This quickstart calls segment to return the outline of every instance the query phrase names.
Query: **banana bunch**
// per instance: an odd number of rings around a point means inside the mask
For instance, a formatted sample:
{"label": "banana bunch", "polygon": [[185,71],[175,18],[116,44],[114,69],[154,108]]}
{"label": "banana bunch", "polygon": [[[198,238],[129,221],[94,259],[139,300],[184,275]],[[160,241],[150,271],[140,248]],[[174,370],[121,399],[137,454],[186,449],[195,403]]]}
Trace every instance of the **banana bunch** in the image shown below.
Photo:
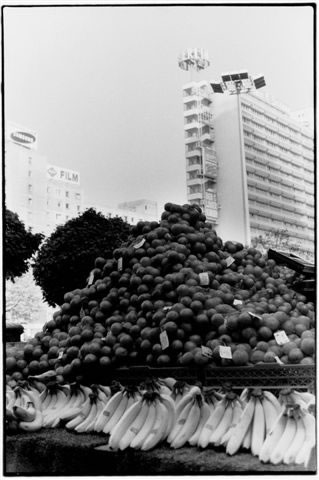
{"label": "banana bunch", "polygon": [[203,422],[203,417],[206,417],[209,407],[205,401],[201,389],[197,386],[191,386],[189,389],[175,405],[175,422],[167,437],[167,441],[173,449],[180,448],[188,442],[191,442],[191,444],[195,444],[197,435],[199,435],[199,429],[201,429]]}
{"label": "banana bunch", "polygon": [[22,386],[18,385],[14,390],[7,386],[6,395],[6,417],[7,427],[9,431],[18,429],[30,432],[38,430],[42,427],[42,420],[41,405],[39,393],[36,389],[31,388],[27,383]]}
{"label": "banana bunch", "polygon": [[238,397],[234,392],[230,390],[222,396],[220,393],[220,397],[210,409],[208,417],[203,425],[201,432],[198,438],[197,445],[203,448],[210,444],[215,446],[226,445],[232,433],[233,429],[238,422],[242,412],[242,405]]}
{"label": "banana bunch", "polygon": [[285,463],[286,464],[302,464],[307,468],[314,448],[316,443],[316,422],[314,417],[304,405],[310,407],[313,403],[314,399],[312,395],[307,392],[303,392],[291,391],[286,389],[280,393],[279,399],[282,401],[281,409],[277,416],[272,427],[267,434],[259,454],[259,459],[263,462],[269,462],[273,464]]}
{"label": "banana bunch", "polygon": [[176,405],[177,405],[184,395],[190,390],[191,386],[185,382],[183,381],[176,381],[174,385],[172,385],[170,395]]}
{"label": "banana bunch", "polygon": [[137,387],[123,387],[121,386],[119,390],[110,397],[108,399],[104,404],[102,408],[96,413],[95,421],[93,427],[93,431],[102,432],[106,434],[111,433],[113,429],[118,423],[122,417],[131,406],[139,399],[141,395]]}
{"label": "banana bunch", "polygon": [[[90,387],[86,387],[82,385],[78,387],[75,393],[75,400],[74,398],[75,405],[67,412],[64,411],[62,415],[62,420],[66,421],[65,427],[70,430],[73,430],[78,433],[93,432],[96,419],[104,408],[110,397],[111,392],[109,387],[94,384]],[[80,402],[79,397],[83,398]]]}
{"label": "banana bunch", "polygon": [[272,428],[282,408],[277,398],[270,391],[263,391],[257,388],[250,391],[244,389],[240,397],[242,405],[242,412],[235,420],[230,431],[223,440],[226,447],[226,453],[233,456],[241,447],[250,450],[253,455],[259,456],[264,441],[267,434]]}
{"label": "banana bunch", "polygon": [[132,404],[126,410],[123,415],[110,431],[109,446],[111,450],[123,450],[129,447],[145,451],[153,448],[161,442],[165,440],[175,423],[175,405],[170,395],[162,394],[155,391],[147,390],[141,396],[137,396]]}

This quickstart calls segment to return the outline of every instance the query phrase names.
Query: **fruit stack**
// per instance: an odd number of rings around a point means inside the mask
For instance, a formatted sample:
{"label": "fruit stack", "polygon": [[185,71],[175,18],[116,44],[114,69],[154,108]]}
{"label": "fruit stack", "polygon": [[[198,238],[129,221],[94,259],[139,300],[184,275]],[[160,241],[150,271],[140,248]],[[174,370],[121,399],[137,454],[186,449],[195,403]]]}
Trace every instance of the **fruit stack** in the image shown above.
{"label": "fruit stack", "polygon": [[96,432],[109,437],[106,445],[98,448],[114,451],[130,448],[143,450],[149,450],[164,442],[175,450],[187,445],[200,448],[217,447],[224,448],[229,456],[245,449],[258,457],[262,462],[294,464],[302,464],[307,468],[315,446],[315,418],[311,412],[315,402],[314,395],[308,392],[300,392],[290,389],[281,390],[278,397],[266,389],[244,389],[240,396],[229,387],[219,391],[179,382],[171,377],[159,380],[152,380],[138,386],[128,387],[117,384],[110,387],[94,384],[89,387],[77,384],[63,386],[51,380],[45,385],[37,379],[35,386],[25,382],[14,389],[7,387],[6,398],[6,418],[8,431],[22,431],[33,432],[42,428],[64,427],[76,433]]}

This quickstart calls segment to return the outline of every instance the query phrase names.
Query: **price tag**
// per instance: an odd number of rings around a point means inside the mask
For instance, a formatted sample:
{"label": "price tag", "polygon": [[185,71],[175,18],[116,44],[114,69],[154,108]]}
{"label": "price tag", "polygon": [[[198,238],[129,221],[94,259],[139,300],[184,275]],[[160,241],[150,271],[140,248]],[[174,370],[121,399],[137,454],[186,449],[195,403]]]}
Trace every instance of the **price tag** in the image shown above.
{"label": "price tag", "polygon": [[136,249],[141,248],[144,244],[146,240],[143,236],[140,240],[139,237],[135,240],[135,241],[135,243],[133,243],[133,247]]}
{"label": "price tag", "polygon": [[254,314],[256,313],[249,312],[248,313],[251,317],[252,319],[256,319],[261,320],[262,318],[261,316]]}
{"label": "price tag", "polygon": [[163,307],[163,309],[164,313],[166,311],[168,311],[172,309],[172,306],[167,306]]}
{"label": "price tag", "polygon": [[226,256],[226,263],[227,267],[228,267],[234,263],[235,261],[235,260],[232,256],[228,256],[227,258]]}
{"label": "price tag", "polygon": [[63,352],[62,349],[59,353],[58,358],[59,361],[63,356]]}
{"label": "price tag", "polygon": [[227,346],[219,346],[219,351],[221,359],[222,358],[228,359],[232,359],[232,355],[231,348]]}
{"label": "price tag", "polygon": [[162,350],[164,350],[169,347],[169,340],[166,331],[162,331],[160,334],[160,339]]}
{"label": "price tag", "polygon": [[275,332],[274,335],[276,341],[278,345],[284,345],[284,344],[289,342],[290,341],[286,334],[286,332],[282,330],[282,331]]}
{"label": "price tag", "polygon": [[209,276],[207,272],[201,272],[203,273],[199,273],[199,276],[200,284],[205,286],[208,285],[209,285]]}
{"label": "price tag", "polygon": [[240,305],[244,303],[242,301],[238,299],[234,299],[233,304],[234,305]]}
{"label": "price tag", "polygon": [[276,356],[274,357],[277,363],[278,364],[283,365],[284,364],[280,359],[278,356]]}
{"label": "price tag", "polygon": [[88,281],[88,286],[91,286],[94,280],[94,272],[92,271],[91,270],[90,275]]}
{"label": "price tag", "polygon": [[85,316],[85,312],[82,306],[79,313],[80,318],[83,318]]}
{"label": "price tag", "polygon": [[122,271],[123,269],[123,257],[120,257],[118,260],[118,271]]}
{"label": "price tag", "polygon": [[212,358],[213,354],[213,352],[210,348],[205,346],[201,346],[201,352],[203,356],[210,358]]}

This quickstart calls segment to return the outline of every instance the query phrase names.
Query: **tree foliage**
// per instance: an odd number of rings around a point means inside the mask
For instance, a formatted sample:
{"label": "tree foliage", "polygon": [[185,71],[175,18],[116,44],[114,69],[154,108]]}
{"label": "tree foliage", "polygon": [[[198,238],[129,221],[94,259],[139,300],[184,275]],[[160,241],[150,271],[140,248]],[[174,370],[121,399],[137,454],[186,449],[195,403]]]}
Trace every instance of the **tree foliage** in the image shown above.
{"label": "tree foliage", "polygon": [[35,281],[42,289],[45,300],[52,306],[61,305],[64,300],[64,294],[78,288],[85,286],[90,272],[94,267],[94,262],[97,257],[109,258],[112,254],[113,250],[119,246],[128,239],[130,226],[120,218],[106,218],[100,213],[91,208],[85,211],[82,215],[70,220],[63,225],[57,227],[55,231],[45,240],[38,252],[33,267]]}
{"label": "tree foliage", "polygon": [[5,208],[5,236],[4,241],[5,245],[4,258],[4,266],[6,279],[11,281],[27,272],[29,267],[29,261],[32,256],[37,250],[43,238],[43,235],[38,233],[33,234],[30,229],[26,230],[24,223],[19,218],[17,214]]}

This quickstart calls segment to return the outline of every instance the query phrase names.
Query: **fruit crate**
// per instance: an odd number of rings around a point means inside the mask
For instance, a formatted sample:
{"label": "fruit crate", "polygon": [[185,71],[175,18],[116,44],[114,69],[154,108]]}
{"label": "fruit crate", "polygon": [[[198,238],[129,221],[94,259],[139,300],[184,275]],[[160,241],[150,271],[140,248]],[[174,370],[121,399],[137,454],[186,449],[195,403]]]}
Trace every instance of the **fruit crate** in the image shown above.
{"label": "fruit crate", "polygon": [[193,384],[198,381],[203,381],[206,373],[201,369],[194,367],[195,368],[175,367],[161,367],[155,368],[147,366],[132,366],[128,367],[123,367],[112,370],[108,375],[103,376],[105,383],[110,383],[113,381],[118,381],[124,385],[129,384],[133,384],[137,385],[150,378],[162,378],[171,377],[177,380]]}
{"label": "fruit crate", "polygon": [[277,389],[291,387],[301,389],[314,388],[316,377],[316,369],[315,365],[280,365],[261,364],[251,367],[209,367],[205,369],[205,373],[204,384],[208,386],[221,386],[229,382],[234,388],[259,387]]}
{"label": "fruit crate", "polygon": [[146,366],[135,366],[118,368],[111,371],[108,376],[104,376],[105,383],[110,383],[114,380],[124,384],[140,384],[148,378],[161,378],[170,377],[192,384],[199,382],[204,386],[220,388],[226,384],[230,384],[233,388],[259,387],[277,389],[291,387],[301,389],[314,388],[315,382],[316,369],[315,365],[279,365],[262,364],[251,367],[166,367],[153,368]]}

